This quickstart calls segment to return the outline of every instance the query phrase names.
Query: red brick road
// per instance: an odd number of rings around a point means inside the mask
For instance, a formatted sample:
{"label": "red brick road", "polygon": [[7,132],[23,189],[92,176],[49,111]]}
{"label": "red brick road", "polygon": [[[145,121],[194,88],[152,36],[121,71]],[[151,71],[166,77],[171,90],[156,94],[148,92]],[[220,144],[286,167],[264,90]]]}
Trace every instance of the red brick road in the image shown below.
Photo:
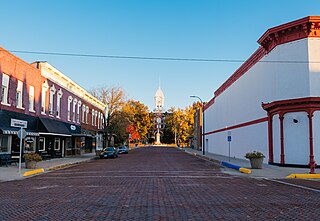
{"label": "red brick road", "polygon": [[[320,216],[319,192],[290,186],[266,180],[226,175],[221,172],[219,166],[187,154],[174,148],[162,147],[150,147],[135,150],[117,159],[96,160],[88,163],[18,181],[0,183],[0,220],[157,220],[317,220]],[[317,183],[313,187],[318,188]]]}

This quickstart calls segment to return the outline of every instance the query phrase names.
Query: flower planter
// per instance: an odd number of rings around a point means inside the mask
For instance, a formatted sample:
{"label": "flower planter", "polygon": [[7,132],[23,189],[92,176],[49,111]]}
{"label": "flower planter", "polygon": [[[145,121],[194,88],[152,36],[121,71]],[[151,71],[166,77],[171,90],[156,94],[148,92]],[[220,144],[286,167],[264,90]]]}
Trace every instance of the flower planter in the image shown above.
{"label": "flower planter", "polygon": [[263,161],[263,157],[259,157],[261,158],[250,158],[250,162],[252,170],[253,169],[262,169]]}
{"label": "flower planter", "polygon": [[25,165],[27,169],[36,169],[37,163],[36,161],[25,161]]}

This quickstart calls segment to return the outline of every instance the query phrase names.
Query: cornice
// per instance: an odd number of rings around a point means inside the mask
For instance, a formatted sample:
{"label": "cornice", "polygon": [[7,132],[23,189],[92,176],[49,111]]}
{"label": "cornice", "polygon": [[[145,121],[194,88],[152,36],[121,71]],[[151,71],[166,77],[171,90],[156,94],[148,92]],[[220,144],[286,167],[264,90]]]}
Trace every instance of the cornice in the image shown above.
{"label": "cornice", "polygon": [[258,42],[266,51],[268,53],[275,47],[278,45],[305,38],[320,38],[320,16],[309,16],[304,18],[294,21],[281,25],[268,29],[258,40]]}

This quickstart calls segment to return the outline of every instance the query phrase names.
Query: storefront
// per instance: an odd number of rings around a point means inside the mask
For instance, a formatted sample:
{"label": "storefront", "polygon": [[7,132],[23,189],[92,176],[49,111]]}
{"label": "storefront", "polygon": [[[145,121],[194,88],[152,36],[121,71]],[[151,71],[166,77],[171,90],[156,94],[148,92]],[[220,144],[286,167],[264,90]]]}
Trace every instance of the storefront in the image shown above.
{"label": "storefront", "polygon": [[20,129],[19,127],[15,127],[14,122],[23,122],[26,124],[26,128],[25,128],[27,136],[24,143],[23,148],[23,153],[36,152],[36,148],[37,138],[39,137],[39,133],[37,131],[37,118],[32,116],[4,110],[0,110],[0,154],[10,154],[14,158],[18,158],[20,151],[20,140],[18,137],[18,132]]}

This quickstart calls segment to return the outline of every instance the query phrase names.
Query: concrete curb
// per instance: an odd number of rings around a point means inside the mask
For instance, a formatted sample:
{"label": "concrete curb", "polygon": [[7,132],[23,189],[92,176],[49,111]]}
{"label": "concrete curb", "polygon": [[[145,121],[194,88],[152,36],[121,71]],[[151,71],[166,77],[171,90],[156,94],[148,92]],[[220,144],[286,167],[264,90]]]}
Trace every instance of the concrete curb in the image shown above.
{"label": "concrete curb", "polygon": [[249,169],[241,167],[237,165],[232,164],[224,161],[221,161],[221,166],[227,167],[233,169],[238,170],[240,172],[248,174],[251,174],[252,171]]}
{"label": "concrete curb", "polygon": [[25,172],[23,175],[23,177],[25,177],[33,175],[40,173],[43,173],[45,170],[42,168],[38,169]]}
{"label": "concrete curb", "polygon": [[306,179],[320,179],[320,174],[291,174],[286,177],[287,178],[291,178]]}
{"label": "concrete curb", "polygon": [[95,156],[95,157],[82,161],[70,163],[63,164],[47,168],[46,171],[52,171],[65,168],[80,164],[89,162],[90,161],[99,159],[99,157]]}

